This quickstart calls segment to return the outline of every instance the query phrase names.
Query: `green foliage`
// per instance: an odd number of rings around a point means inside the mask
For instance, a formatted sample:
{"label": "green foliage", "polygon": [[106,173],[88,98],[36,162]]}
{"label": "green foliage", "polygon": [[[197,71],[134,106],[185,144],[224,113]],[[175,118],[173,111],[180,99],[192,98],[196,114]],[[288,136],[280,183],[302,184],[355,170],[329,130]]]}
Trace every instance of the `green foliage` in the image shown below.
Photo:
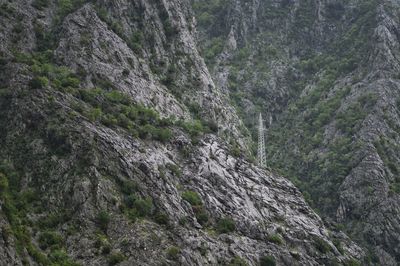
{"label": "green foliage", "polygon": [[143,139],[148,139],[148,138],[152,139],[157,140],[164,143],[168,142],[172,137],[172,132],[170,129],[166,128],[158,128],[152,125],[148,124],[140,128],[139,133],[139,137]]}
{"label": "green foliage", "polygon": [[192,121],[184,122],[183,121],[181,125],[186,132],[192,137],[197,137],[201,135],[204,131],[204,128],[202,122],[199,120],[194,120]]}
{"label": "green foliage", "polygon": [[175,260],[175,261],[179,259],[179,255],[181,250],[179,249],[181,248],[174,246],[172,246],[168,248],[166,252],[167,258],[171,260]]}
{"label": "green foliage", "polygon": [[185,215],[183,218],[182,216],[179,220],[179,224],[182,226],[184,226],[188,223],[188,219]]}
{"label": "green foliage", "polygon": [[132,35],[129,42],[128,43],[129,47],[136,53],[141,53],[142,48],[144,41],[144,37],[142,32],[141,31],[137,31],[132,34]]}
{"label": "green foliage", "polygon": [[111,246],[107,237],[108,236],[106,236],[102,234],[97,234],[95,243],[94,244],[95,247],[100,250],[102,254],[109,254],[111,250]]}
{"label": "green foliage", "polygon": [[345,254],[344,253],[343,245],[341,241],[337,239],[335,239],[334,238],[333,243],[337,249],[341,254]]}
{"label": "green foliage", "polygon": [[164,31],[167,38],[170,39],[172,38],[179,33],[179,32],[178,28],[174,25],[173,24],[170,19],[166,19],[163,24],[164,24]]}
{"label": "green foliage", "polygon": [[115,252],[111,254],[108,259],[108,262],[110,266],[115,265],[127,259],[125,257],[122,253],[118,252]]}
{"label": "green foliage", "polygon": [[369,263],[373,265],[379,265],[379,263],[380,261],[378,256],[374,250],[370,249],[369,249],[366,255],[366,261]]}
{"label": "green foliage", "polygon": [[324,240],[320,238],[315,238],[314,240],[314,244],[317,249],[322,253],[327,253],[331,251],[331,246]]}
{"label": "green foliage", "polygon": [[49,81],[46,77],[38,76],[40,77],[35,77],[29,82],[29,86],[33,89],[42,89],[48,86],[49,82]]}
{"label": "green foliage", "polygon": [[108,226],[111,219],[109,213],[107,211],[103,210],[97,214],[96,220],[101,230],[103,230],[105,233],[107,230]]}
{"label": "green foliage", "polygon": [[197,16],[199,27],[203,28],[207,28],[215,24],[216,20],[226,11],[227,1],[225,0],[208,0],[204,1],[195,1],[192,6]]}
{"label": "green foliage", "polygon": [[99,121],[99,120],[102,116],[102,112],[100,108],[90,108],[86,114],[85,114],[88,119],[93,122],[95,121]]}
{"label": "green foliage", "polygon": [[209,220],[209,216],[204,208],[202,201],[200,197],[197,193],[193,191],[188,190],[184,192],[183,191],[182,198],[190,203],[195,214],[197,221],[202,225],[203,225],[207,224]]}
{"label": "green foliage", "polygon": [[54,247],[59,248],[62,246],[63,240],[62,236],[57,233],[53,231],[46,231],[42,233],[41,233],[39,237],[38,241],[40,248],[44,250],[50,247]]}
{"label": "green foliage", "polygon": [[[347,110],[342,112],[337,115],[336,120],[336,124],[338,128],[342,130],[345,134],[351,135],[355,133],[357,129],[357,127],[360,123],[365,118],[367,114],[362,105],[360,104],[364,103],[366,105],[368,105],[372,104],[369,99],[374,99],[372,98],[363,98],[358,101],[358,102],[351,105]],[[367,104],[363,102],[367,101]]]}
{"label": "green foliage", "polygon": [[221,234],[234,232],[236,228],[235,223],[235,221],[231,218],[229,218],[225,217],[218,220],[216,227],[217,232]]}
{"label": "green foliage", "polygon": [[[109,127],[114,127],[118,126],[125,129],[134,137],[139,137],[143,139],[151,139],[166,143],[173,137],[173,133],[168,127],[174,123],[168,119],[163,119],[159,117],[158,113],[151,109],[138,104],[134,104],[127,95],[115,90],[108,92],[98,88],[94,88],[92,89],[79,89],[77,95],[81,100],[91,105],[93,107],[85,109],[75,108],[75,110],[82,113],[92,121],[99,121]],[[101,86],[109,87],[113,87],[106,82],[102,82]]]}
{"label": "green foliage", "polygon": [[120,184],[122,193],[124,193],[126,195],[134,194],[139,191],[139,187],[137,183],[134,181],[128,180],[124,180],[126,181],[120,182]]}
{"label": "green foliage", "polygon": [[168,215],[167,215],[163,213],[159,213],[154,216],[154,221],[161,225],[168,225],[169,223],[169,219]]}
{"label": "green foliage", "polygon": [[[125,208],[125,213],[132,221],[136,221],[137,217],[138,218],[150,217],[153,213],[154,206],[153,205],[152,200],[150,197],[143,199],[140,197],[135,195],[135,194],[131,194],[127,196],[126,195],[124,201],[126,209]],[[161,222],[161,217],[160,220]]]}
{"label": "green foliage", "polygon": [[8,191],[9,186],[7,177],[2,173],[0,171],[0,193],[2,193],[4,195],[5,192]]}
{"label": "green foliage", "polygon": [[183,191],[182,198],[187,201],[193,206],[201,206],[202,204],[201,198],[200,197],[197,192],[192,191],[188,190],[184,192]]}
{"label": "green foliage", "polygon": [[393,175],[394,177],[391,181],[389,188],[390,188],[390,193],[393,193],[400,194],[400,179],[399,170],[397,166],[392,160],[392,152],[399,149],[399,145],[395,142],[387,138],[381,137],[379,139],[374,142],[375,147],[380,157]]}
{"label": "green foliage", "polygon": [[265,255],[265,256],[260,257],[260,266],[275,266],[276,264],[275,258],[273,256],[269,255]]}
{"label": "green foliage", "polygon": [[15,52],[14,55],[14,60],[19,63],[28,64],[34,76],[33,77],[29,84],[32,89],[40,89],[50,86],[62,91],[70,87],[78,87],[80,83],[79,79],[69,69],[52,64],[52,51],[44,51],[44,52],[32,54],[27,54]]}
{"label": "green foliage", "polygon": [[282,245],[284,242],[280,235],[278,234],[273,234],[268,236],[268,241],[272,242],[278,245]]}
{"label": "green foliage", "polygon": [[70,259],[65,251],[66,250],[54,250],[49,254],[49,258],[52,263],[51,264],[51,265],[70,266],[79,266],[79,264],[74,262]]}
{"label": "green foliage", "polygon": [[166,168],[170,170],[174,176],[179,177],[183,176],[182,175],[181,169],[176,164],[170,163],[165,164]]}
{"label": "green foliage", "polygon": [[206,225],[208,223],[209,219],[209,217],[206,211],[203,206],[192,206],[193,211],[194,211],[197,222],[201,225]]}
{"label": "green foliage", "polygon": [[44,229],[54,228],[61,223],[66,220],[66,217],[64,213],[49,213],[49,214],[45,216],[40,219],[39,220],[37,224],[38,224],[39,228]]}
{"label": "green foliage", "polygon": [[58,4],[60,11],[60,12],[65,14],[71,12],[73,8],[73,2],[70,0],[58,0]]}
{"label": "green foliage", "polygon": [[230,150],[229,150],[232,156],[237,157],[241,157],[239,156],[243,153],[242,152],[238,143],[236,142],[232,142],[234,143],[230,143]]}
{"label": "green foliage", "polygon": [[[11,165],[6,163],[4,164],[0,164],[0,173],[7,173],[5,174],[0,174],[0,178],[3,184],[1,193],[0,194],[0,198],[3,202],[2,209],[11,227],[6,230],[8,236],[13,235],[15,240],[15,246],[18,254],[24,262],[26,261],[24,249],[28,252],[29,255],[37,264],[46,266],[55,265],[62,265],[75,266],[77,264],[70,260],[66,254],[63,256],[62,260],[53,257],[54,250],[48,257],[38,249],[32,241],[30,231],[27,226],[31,224],[27,217],[26,212],[32,209],[34,203],[37,202],[37,194],[33,189],[26,191],[21,189],[20,178]],[[46,231],[39,236],[39,244],[44,246],[43,248],[51,247],[55,249],[60,248],[63,243],[62,238],[59,234],[50,231]],[[5,176],[8,181],[3,181]],[[8,183],[8,186],[4,184]]]}
{"label": "green foliage", "polygon": [[35,0],[32,2],[32,6],[40,10],[42,10],[47,7],[48,7],[48,6],[50,2],[49,0]]}
{"label": "green foliage", "polygon": [[361,263],[358,261],[354,259],[349,259],[343,263],[345,264],[343,265],[348,266],[361,266]]}
{"label": "green foliage", "polygon": [[0,16],[5,17],[13,17],[15,15],[16,11],[14,7],[9,3],[3,3],[1,4],[0,5]]}
{"label": "green foliage", "polygon": [[235,256],[230,262],[228,265],[229,266],[248,266],[247,262],[245,260],[238,256]]}
{"label": "green foliage", "polygon": [[211,39],[209,44],[207,48],[204,51],[204,57],[209,65],[215,62],[216,57],[223,51],[224,45],[224,41],[222,37],[216,37]]}
{"label": "green foliage", "polygon": [[145,199],[139,199],[135,200],[133,204],[133,208],[136,210],[138,216],[141,217],[149,216],[152,212],[153,206],[152,200],[151,198],[147,198]]}

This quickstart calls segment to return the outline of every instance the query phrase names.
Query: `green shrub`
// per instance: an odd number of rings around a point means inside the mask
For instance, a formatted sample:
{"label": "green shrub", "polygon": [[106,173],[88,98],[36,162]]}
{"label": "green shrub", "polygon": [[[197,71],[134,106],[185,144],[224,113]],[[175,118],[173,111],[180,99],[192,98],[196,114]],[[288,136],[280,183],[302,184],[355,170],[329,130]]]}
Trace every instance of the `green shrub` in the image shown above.
{"label": "green shrub", "polygon": [[183,199],[187,201],[193,206],[198,206],[202,205],[202,202],[200,197],[196,192],[188,190],[188,191],[183,192],[182,197]]}
{"label": "green shrub", "polygon": [[334,238],[333,243],[337,249],[341,254],[344,254],[344,250],[343,247],[342,242],[337,239],[335,239]]}
{"label": "green shrub", "polygon": [[74,77],[69,76],[64,78],[61,81],[61,86],[64,87],[70,87],[77,88],[79,86],[80,82],[80,80]]}
{"label": "green shrub", "polygon": [[1,195],[5,195],[3,193],[8,190],[9,186],[8,180],[6,176],[0,172],[0,191]]}
{"label": "green shrub", "polygon": [[91,121],[93,121],[91,122],[97,121],[101,118],[102,114],[102,110],[99,108],[90,108],[88,112],[86,114],[87,118]]}
{"label": "green shrub", "polygon": [[116,252],[110,255],[108,261],[110,266],[115,265],[125,260],[126,259],[124,255],[123,254],[119,252]]}
{"label": "green shrub", "polygon": [[40,248],[43,249],[43,250],[48,248],[49,247],[56,246],[58,245],[60,247],[63,241],[63,240],[62,236],[57,233],[53,231],[46,231],[42,233],[41,233],[38,240]]}
{"label": "green shrub", "polygon": [[239,256],[235,256],[228,265],[229,266],[246,266],[248,265],[246,261],[240,257]]}
{"label": "green shrub", "polygon": [[239,157],[242,153],[240,147],[236,142],[235,144],[231,145],[230,150],[231,155],[235,157]]}
{"label": "green shrub", "polygon": [[66,15],[72,11],[74,7],[73,2],[70,0],[58,0],[58,4],[59,12],[61,16],[65,16]]}
{"label": "green shrub", "polygon": [[30,88],[33,89],[42,89],[48,86],[49,82],[49,81],[46,77],[40,76],[38,77],[34,77],[29,83]]}
{"label": "green shrub", "polygon": [[132,195],[129,195],[124,198],[124,202],[127,207],[130,208],[134,208],[134,205],[136,201],[139,198],[134,194],[130,194]]}
{"label": "green shrub", "polygon": [[192,206],[192,208],[195,214],[197,222],[201,225],[206,225],[208,223],[209,219],[209,217],[206,211],[203,206]]}
{"label": "green shrub", "polygon": [[168,248],[166,254],[167,252],[167,258],[173,260],[177,260],[179,259],[180,249],[181,248],[174,246],[172,246]]}
{"label": "green shrub", "polygon": [[124,214],[132,221],[130,222],[136,222],[136,221],[139,217],[138,213],[137,213],[136,209],[127,209],[129,210],[125,210]]}
{"label": "green shrub", "polygon": [[223,50],[224,46],[224,42],[223,38],[219,37],[215,37],[217,38],[212,38],[207,45],[207,47],[203,50],[205,59],[208,64],[211,64],[215,62],[215,60],[216,56],[220,54]]}
{"label": "green shrub", "polygon": [[360,262],[354,259],[349,259],[343,263],[345,264],[343,265],[348,266],[360,266],[361,264]]}
{"label": "green shrub", "polygon": [[155,139],[159,141],[164,142],[164,143],[168,141],[172,138],[172,134],[171,130],[165,128],[161,128],[156,130],[154,138]]}
{"label": "green shrub", "polygon": [[167,215],[163,213],[159,213],[155,215],[154,219],[158,224],[163,225],[168,225],[169,223],[169,219],[168,215]]}
{"label": "green shrub", "polygon": [[199,120],[194,120],[190,122],[183,122],[182,125],[183,129],[192,137],[197,137],[201,135],[204,131],[204,128],[202,122]]}
{"label": "green shrub", "polygon": [[111,246],[110,244],[106,244],[101,248],[101,252],[103,255],[110,254],[111,250]]}
{"label": "green shrub", "polygon": [[274,257],[270,255],[268,255],[260,257],[260,266],[275,266],[276,264],[275,258]]}
{"label": "green shrub", "polygon": [[179,219],[179,223],[181,226],[185,226],[188,222],[188,218],[185,216],[184,216]]}
{"label": "green shrub", "polygon": [[[26,249],[35,262],[36,262],[40,265],[50,265],[50,262],[48,258],[45,254],[41,252],[31,243],[27,245],[26,244]],[[67,264],[70,265],[77,265],[75,264]]]}
{"label": "green shrub", "polygon": [[129,47],[136,53],[140,53],[142,48],[143,42],[143,33],[139,31],[133,33],[128,43]]}
{"label": "green shrub", "polygon": [[225,233],[229,233],[235,231],[235,227],[236,228],[234,220],[230,218],[222,218],[218,220],[216,228],[218,233],[222,234]]}
{"label": "green shrub", "polygon": [[44,229],[51,228],[55,228],[56,226],[62,222],[63,218],[60,214],[55,213],[51,213],[46,216],[43,217],[38,220],[38,224],[39,228]]}
{"label": "green shrub", "polygon": [[67,253],[63,250],[54,250],[49,254],[49,258],[52,263],[51,265],[75,266],[79,266],[79,264],[74,262],[73,260],[68,257]]}
{"label": "green shrub", "polygon": [[109,213],[103,210],[104,211],[100,211],[97,216],[97,222],[101,230],[104,230],[102,231],[106,232],[110,221],[110,217]]}
{"label": "green shrub", "polygon": [[48,7],[48,6],[50,2],[49,0],[35,0],[32,2],[32,6],[36,8],[37,9],[41,10],[47,7]]}
{"label": "green shrub", "polygon": [[121,186],[121,190],[125,195],[129,195],[138,192],[139,188],[138,184],[134,181],[128,180],[125,181],[124,180]]}
{"label": "green shrub", "polygon": [[203,121],[203,124],[208,128],[210,132],[215,133],[219,132],[218,131],[218,125],[216,121],[212,120],[205,120],[207,121]]}
{"label": "green shrub", "polygon": [[174,175],[177,177],[181,177],[182,173],[180,168],[175,164],[169,163],[167,163],[166,166],[166,168],[170,170],[173,174]]}
{"label": "green shrub", "polygon": [[315,238],[314,243],[315,247],[322,253],[324,253],[324,254],[331,251],[331,248],[329,244],[324,240],[320,238]]}
{"label": "green shrub", "polygon": [[392,173],[397,176],[399,173],[399,169],[398,171],[397,165],[392,162],[389,162],[388,165],[389,168]]}
{"label": "green shrub", "polygon": [[178,29],[175,25],[174,26],[168,18],[165,22],[164,20],[164,29],[166,37],[170,39],[171,38],[172,38],[177,34],[179,33]]}
{"label": "green shrub", "polygon": [[153,207],[152,199],[151,198],[147,198],[145,199],[138,199],[134,202],[133,206],[137,213],[139,217],[145,217],[151,215]]}
{"label": "green shrub", "polygon": [[106,100],[113,103],[123,103],[128,104],[128,97],[122,93],[116,90],[113,90],[113,91],[106,93],[105,96]]}
{"label": "green shrub", "polygon": [[274,234],[269,236],[268,235],[268,239],[269,241],[274,243],[278,245],[282,245],[283,244],[283,240],[280,236],[279,234]]}
{"label": "green shrub", "polygon": [[83,89],[79,90],[79,98],[86,102],[87,102],[93,105],[96,105],[96,99],[100,94],[101,96],[102,90],[99,88],[93,88],[91,89]]}

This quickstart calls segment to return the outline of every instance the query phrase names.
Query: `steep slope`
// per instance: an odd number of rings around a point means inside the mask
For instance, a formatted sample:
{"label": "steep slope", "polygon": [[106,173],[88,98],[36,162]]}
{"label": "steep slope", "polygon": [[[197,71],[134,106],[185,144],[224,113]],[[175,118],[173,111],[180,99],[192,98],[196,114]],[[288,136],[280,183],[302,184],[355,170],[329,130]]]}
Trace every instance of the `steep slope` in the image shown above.
{"label": "steep slope", "polygon": [[395,1],[305,1],[221,1],[210,9],[210,1],[193,1],[200,27],[200,48],[212,69],[218,85],[229,92],[247,126],[254,129],[256,114],[260,111],[268,118],[270,125],[267,136],[269,165],[290,177],[302,191],[308,200],[325,218],[343,224],[354,239],[370,248],[370,262],[382,265],[397,265],[399,260],[399,231],[400,221],[399,208],[398,153],[399,45],[399,4]]}
{"label": "steep slope", "polygon": [[286,179],[256,167],[243,159],[248,141],[247,134],[226,96],[214,85],[207,68],[196,49],[193,36],[194,26],[189,4],[185,1],[56,1],[36,0],[27,4],[26,1],[1,2],[0,53],[1,57],[0,138],[1,155],[0,178],[0,261],[6,265],[115,265],[166,265],[267,264],[292,265],[353,264],[364,257],[364,252],[343,234],[330,231],[304,201],[300,192]]}

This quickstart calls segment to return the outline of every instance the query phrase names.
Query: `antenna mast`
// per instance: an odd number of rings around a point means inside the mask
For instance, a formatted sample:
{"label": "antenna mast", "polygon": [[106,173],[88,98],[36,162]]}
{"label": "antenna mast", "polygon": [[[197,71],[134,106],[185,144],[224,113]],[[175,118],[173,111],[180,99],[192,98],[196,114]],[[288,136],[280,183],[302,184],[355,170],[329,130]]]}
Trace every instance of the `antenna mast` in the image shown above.
{"label": "antenna mast", "polygon": [[259,115],[258,141],[258,145],[257,160],[260,167],[266,167],[266,162],[265,143],[265,138],[264,134],[265,130],[263,120],[261,113]]}

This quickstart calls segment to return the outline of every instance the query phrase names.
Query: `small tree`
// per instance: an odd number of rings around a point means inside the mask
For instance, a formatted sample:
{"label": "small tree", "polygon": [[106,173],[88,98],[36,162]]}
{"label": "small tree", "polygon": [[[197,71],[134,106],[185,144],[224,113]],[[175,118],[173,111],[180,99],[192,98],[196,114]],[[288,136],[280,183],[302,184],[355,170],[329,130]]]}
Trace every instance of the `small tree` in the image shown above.
{"label": "small tree", "polygon": [[110,217],[109,213],[103,210],[104,211],[100,211],[97,216],[97,221],[101,230],[104,230],[102,231],[106,232],[110,221]]}

